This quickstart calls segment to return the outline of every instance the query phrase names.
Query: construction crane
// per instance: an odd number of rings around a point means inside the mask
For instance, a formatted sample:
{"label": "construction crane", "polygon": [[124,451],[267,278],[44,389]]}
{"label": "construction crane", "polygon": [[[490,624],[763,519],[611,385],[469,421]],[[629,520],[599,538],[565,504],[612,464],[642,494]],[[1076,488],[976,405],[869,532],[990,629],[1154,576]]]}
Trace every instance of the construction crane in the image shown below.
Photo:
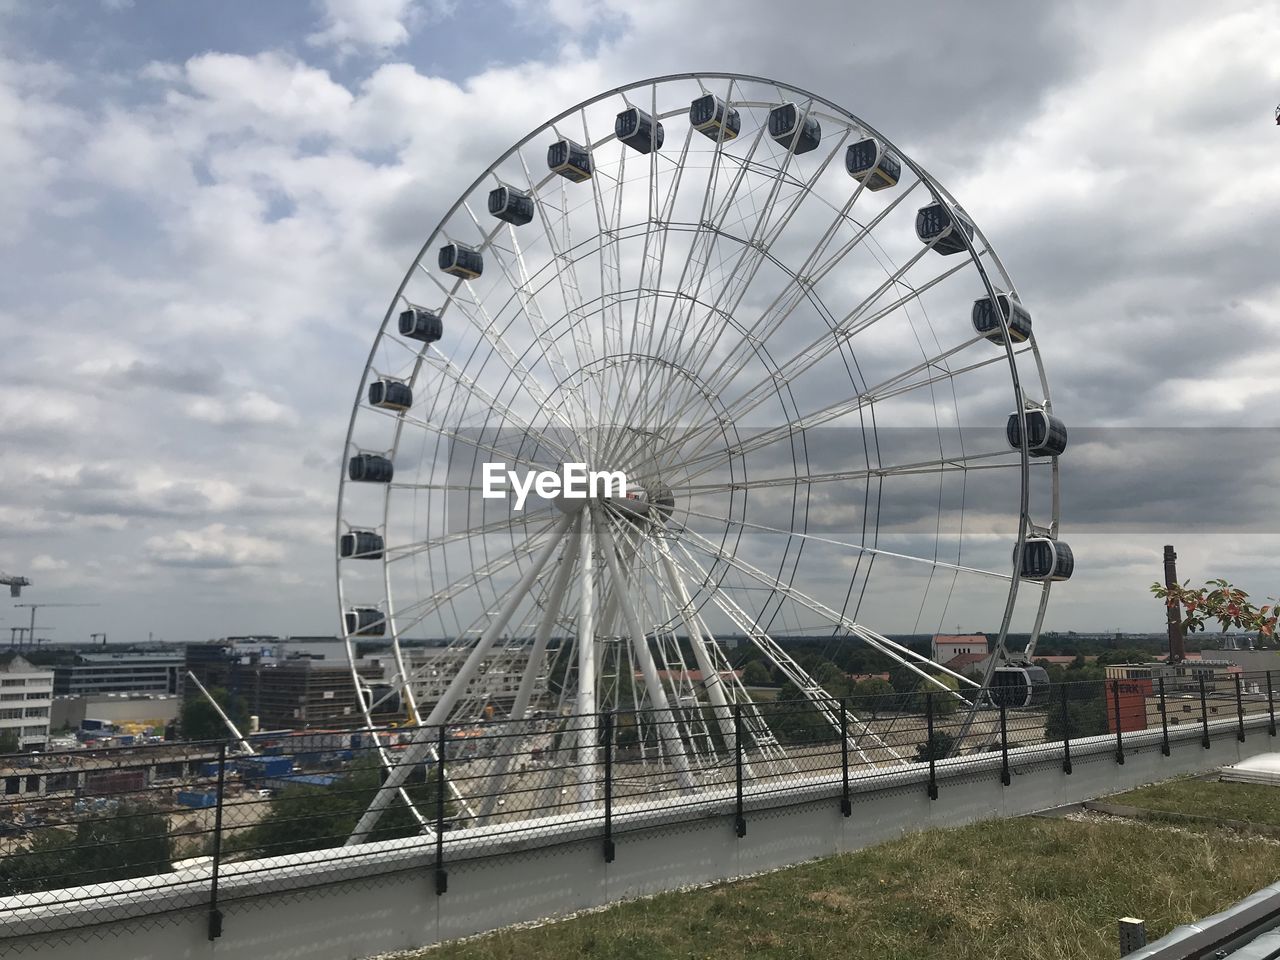
{"label": "construction crane", "polygon": [[90,639],[91,643],[95,643],[99,637],[100,638],[104,647],[107,641],[107,634],[104,632],[97,632],[93,633],[90,633]]}
{"label": "construction crane", "polygon": [[39,603],[35,604],[25,603],[17,603],[15,607],[26,607],[31,609],[30,625],[28,629],[27,638],[33,647],[36,646],[36,618],[37,610],[41,608],[68,607],[95,607],[100,605],[95,603]]}
{"label": "construction crane", "polygon": [[16,598],[20,596],[22,587],[31,585],[29,579],[23,576],[12,576],[0,570],[0,585],[8,585],[10,589],[10,596]]}

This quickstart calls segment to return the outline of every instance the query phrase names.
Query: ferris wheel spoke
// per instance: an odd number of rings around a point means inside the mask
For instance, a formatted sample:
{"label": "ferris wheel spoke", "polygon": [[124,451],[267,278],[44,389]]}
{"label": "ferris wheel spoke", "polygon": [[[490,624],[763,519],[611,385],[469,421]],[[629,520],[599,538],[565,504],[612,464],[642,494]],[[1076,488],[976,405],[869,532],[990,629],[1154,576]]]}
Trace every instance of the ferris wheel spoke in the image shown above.
{"label": "ferris wheel spoke", "polygon": [[995,572],[981,568],[943,561],[938,559],[897,552],[799,531],[788,530],[735,518],[700,512],[686,506],[684,510],[688,515],[756,531],[783,535],[803,540],[840,547],[863,553],[927,565],[929,567],[1001,580],[1006,582],[1012,579],[1011,574]]}
{"label": "ferris wheel spoke", "polygon": [[405,635],[438,609],[461,593],[491,579],[537,549],[536,540],[545,534],[552,533],[557,521],[548,519],[543,526],[530,532],[525,542],[491,560],[477,569],[447,584],[430,595],[413,602],[397,610],[394,619],[397,636]]}
{"label": "ferris wheel spoke", "polygon": [[[740,353],[745,350],[758,354],[760,345],[767,342],[769,331],[784,329],[784,323],[800,305],[805,302],[814,286],[836,267],[871,235],[877,226],[905,201],[922,181],[916,179],[906,187],[878,214],[824,261],[818,261],[841,224],[850,220],[849,212],[862,193],[865,185],[860,183],[797,270],[787,270],[787,283],[751,326],[744,329],[740,344],[733,344],[729,353],[710,374],[711,379],[721,378],[726,369],[733,370],[740,362]],[[664,429],[677,422],[688,411],[690,398],[685,397],[668,418]],[[694,375],[701,376],[701,368]]]}
{"label": "ferris wheel spoke", "polygon": [[[757,212],[754,226],[746,237],[733,267],[726,271],[713,302],[713,306],[733,315],[782,232],[797,213],[848,138],[851,129],[846,127],[840,136],[826,139],[833,144],[808,178],[794,182],[795,192],[774,220],[773,213],[793,158],[797,140],[793,142],[772,181],[762,208]],[[713,356],[725,330],[724,325],[712,325],[709,314],[703,318],[692,341],[700,344],[711,326],[711,338],[702,351],[702,357],[694,372],[695,378],[700,377],[704,365]],[[860,184],[849,201],[850,207],[862,189]],[[667,399],[668,390],[659,390],[660,397]],[[749,341],[753,334],[749,332],[743,341]],[[807,119],[810,104],[801,120]],[[683,342],[678,340],[677,353]]]}
{"label": "ferris wheel spoke", "polygon": [[[777,666],[798,691],[817,708],[820,715],[842,736],[843,728],[838,712],[834,707],[836,700],[793,659],[755,619],[749,616],[727,591],[717,588],[710,593],[711,601],[766,658]],[[860,727],[862,736],[873,741],[874,747],[884,750],[896,761],[905,762],[901,756],[872,730],[867,724],[851,714],[846,714],[846,720],[852,720],[854,727]],[[688,563],[703,583],[711,583],[710,574],[678,540],[677,544]],[[874,760],[864,749],[863,742],[850,735],[849,741],[864,763],[873,764]],[[683,572],[683,566],[672,557],[678,575]]]}
{"label": "ferris wheel spoke", "polygon": [[[699,484],[686,483],[671,486],[673,493],[690,496],[710,495],[771,488],[803,487],[827,483],[847,482],[907,475],[931,475],[950,472],[965,472],[982,469],[1007,469],[1021,466],[1017,450],[1004,449],[994,451],[905,463],[848,470],[806,474],[797,474]],[[996,458],[1012,458],[1008,462],[996,463],[977,462]],[[696,476],[706,472],[701,470]]]}
{"label": "ferris wheel spoke", "polygon": [[[477,298],[469,281],[460,281],[451,290],[420,263],[420,268],[447,297],[447,304],[455,306],[502,360],[522,388],[527,391],[543,410],[561,421],[569,436],[576,438],[577,433],[573,424],[563,411],[564,401],[554,405],[547,390],[538,378],[517,356],[496,327],[494,320],[490,317],[483,303]],[[467,290],[467,297],[459,297],[458,290]]]}
{"label": "ferris wheel spoke", "polygon": [[853,621],[795,587],[785,583],[736,556],[727,554],[715,544],[696,532],[686,528],[685,532],[690,539],[711,556],[827,619],[833,624],[840,626],[869,645],[905,666],[924,680],[947,694],[967,703],[966,698],[939,679],[917,666],[920,662],[971,686],[979,686],[975,682],[879,634],[863,625]]}
{"label": "ferris wheel spoke", "polygon": [[474,537],[504,532],[522,523],[527,528],[529,523],[553,517],[549,507],[546,511],[512,514],[479,527],[471,527],[424,540],[403,544],[386,546],[384,553],[388,563],[407,559],[437,548]]}
{"label": "ferris wheel spoke", "polygon": [[480,663],[508,622],[573,522],[573,516],[566,514],[556,522],[550,538],[537,551],[536,555],[521,578],[515,595],[508,598],[501,609],[491,620],[469,655],[427,717],[424,726],[415,731],[402,763],[390,772],[348,838],[347,844],[362,842],[375,825],[391,799],[392,793],[406,782],[409,776],[433,749],[426,727],[441,725],[448,720],[455,701],[466,688],[480,667]]}
{"label": "ferris wheel spoke", "polygon": [[[589,330],[582,313],[582,295],[576,269],[576,259],[568,254],[574,246],[569,224],[570,205],[564,180],[550,173],[548,177],[558,181],[559,205],[550,201],[551,193],[546,190],[547,179],[535,182],[521,150],[515,152],[537,212],[535,219],[540,225],[551,255],[551,263],[558,266],[554,273],[564,306],[570,336],[579,370],[584,369],[596,355]],[[582,387],[584,402],[587,407],[588,425],[594,426],[593,406],[586,398],[587,384],[584,380]],[[555,232],[550,215],[557,212],[560,237]],[[597,393],[597,401],[602,401],[602,397]]]}

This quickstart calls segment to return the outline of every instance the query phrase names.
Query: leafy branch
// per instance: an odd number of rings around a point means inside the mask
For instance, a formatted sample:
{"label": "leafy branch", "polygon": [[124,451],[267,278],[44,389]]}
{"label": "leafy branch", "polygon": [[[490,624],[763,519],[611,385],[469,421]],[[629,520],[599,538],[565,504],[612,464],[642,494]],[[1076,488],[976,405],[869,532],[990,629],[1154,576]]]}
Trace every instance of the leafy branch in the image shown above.
{"label": "leafy branch", "polygon": [[1275,635],[1278,609],[1274,602],[1256,607],[1246,592],[1222,579],[1214,579],[1199,587],[1191,587],[1188,580],[1171,588],[1162,583],[1153,583],[1150,589],[1154,596],[1164,601],[1167,608],[1180,611],[1181,624],[1184,631],[1190,633],[1203,631],[1209,621],[1217,621],[1223,634],[1232,627],[1246,631],[1257,632],[1260,638],[1270,639]]}

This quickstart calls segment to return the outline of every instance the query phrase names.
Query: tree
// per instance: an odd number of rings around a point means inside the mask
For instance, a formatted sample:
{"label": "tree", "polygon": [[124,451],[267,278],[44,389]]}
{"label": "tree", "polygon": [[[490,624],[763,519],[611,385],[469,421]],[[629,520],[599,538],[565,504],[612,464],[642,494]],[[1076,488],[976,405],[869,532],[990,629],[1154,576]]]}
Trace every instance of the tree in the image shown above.
{"label": "tree", "polygon": [[1070,738],[1100,735],[1108,732],[1107,707],[1103,683],[1092,684],[1080,685],[1074,689],[1068,686],[1067,717],[1067,726],[1065,726],[1061,701],[1049,703],[1047,710],[1045,741],[1063,740],[1069,732]]}
{"label": "tree", "polygon": [[757,660],[752,660],[743,668],[742,683],[746,686],[772,686],[775,682],[772,674],[764,664]]}
{"label": "tree", "polygon": [[144,803],[121,804],[107,816],[81,820],[72,831],[54,827],[43,828],[28,844],[18,847],[0,860],[0,895],[50,890],[68,886],[113,881],[168,872],[171,868],[172,844],[165,816]]}
{"label": "tree", "polygon": [[869,712],[872,719],[876,719],[881,712],[892,710],[897,706],[899,698],[889,681],[874,677],[858,681],[852,690],[855,698],[851,706],[856,715],[859,711]]}
{"label": "tree", "polygon": [[1203,587],[1191,588],[1188,581],[1170,587],[1158,582],[1151,584],[1151,592],[1169,608],[1179,612],[1183,629],[1189,633],[1204,631],[1208,620],[1216,620],[1223,635],[1230,627],[1258,633],[1260,639],[1265,641],[1274,637],[1277,625],[1277,607],[1268,603],[1257,608],[1250,600],[1247,593],[1222,578],[1207,581]]}
{"label": "tree", "polygon": [[17,730],[10,729],[0,731],[0,755],[19,753],[20,748],[20,742]]}
{"label": "tree", "polygon": [[[182,735],[186,740],[226,740],[229,736],[228,730],[212,705],[198,690],[189,690],[180,710],[179,724]],[[216,687],[208,691],[211,696],[243,733],[248,721],[248,710],[241,697],[231,697],[226,688]]]}
{"label": "tree", "polygon": [[955,736],[946,732],[936,731],[931,742],[921,743],[916,750],[916,760],[922,762],[945,759],[950,753],[955,743]]}
{"label": "tree", "polygon": [[[251,828],[231,834],[224,843],[227,850],[249,853],[255,857],[266,857],[342,846],[372,801],[381,783],[381,766],[371,760],[355,766],[331,787],[297,785],[284,788],[271,802],[267,814]],[[416,820],[397,796],[368,836],[369,840],[397,839],[415,836],[420,832]],[[437,787],[437,775],[426,776],[420,768],[410,776],[405,788],[419,810],[434,810]],[[451,800],[446,807],[446,816],[453,816],[454,806]]]}

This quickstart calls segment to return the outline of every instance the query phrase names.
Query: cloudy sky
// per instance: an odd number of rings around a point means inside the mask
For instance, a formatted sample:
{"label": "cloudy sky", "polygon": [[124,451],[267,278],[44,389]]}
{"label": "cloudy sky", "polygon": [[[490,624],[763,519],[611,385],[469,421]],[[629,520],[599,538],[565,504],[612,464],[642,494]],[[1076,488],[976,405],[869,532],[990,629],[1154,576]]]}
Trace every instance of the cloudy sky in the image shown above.
{"label": "cloudy sky", "polygon": [[[1163,611],[1147,597],[1163,542],[1177,543],[1186,577],[1229,576],[1258,595],[1279,594],[1280,326],[1280,133],[1271,116],[1280,95],[1280,3],[1069,3],[905,4],[890,12],[838,2],[481,0],[332,0],[203,4],[136,0],[0,1],[0,569],[32,578],[29,600],[96,605],[43,612],[51,638],[67,642],[104,630],[114,639],[195,640],[232,633],[331,633],[337,624],[332,558],[333,509],[347,417],[371,339],[403,272],[447,205],[506,146],[580,98],[645,76],[708,69],[767,75],[825,94],[885,131],[932,171],[981,223],[1034,312],[1058,411],[1078,433],[1064,464],[1063,531],[1080,561],[1076,579],[1054,595],[1051,629],[1159,629]],[[953,609],[963,628],[994,629],[995,610]],[[3,609],[0,634],[26,622],[26,610]]]}

